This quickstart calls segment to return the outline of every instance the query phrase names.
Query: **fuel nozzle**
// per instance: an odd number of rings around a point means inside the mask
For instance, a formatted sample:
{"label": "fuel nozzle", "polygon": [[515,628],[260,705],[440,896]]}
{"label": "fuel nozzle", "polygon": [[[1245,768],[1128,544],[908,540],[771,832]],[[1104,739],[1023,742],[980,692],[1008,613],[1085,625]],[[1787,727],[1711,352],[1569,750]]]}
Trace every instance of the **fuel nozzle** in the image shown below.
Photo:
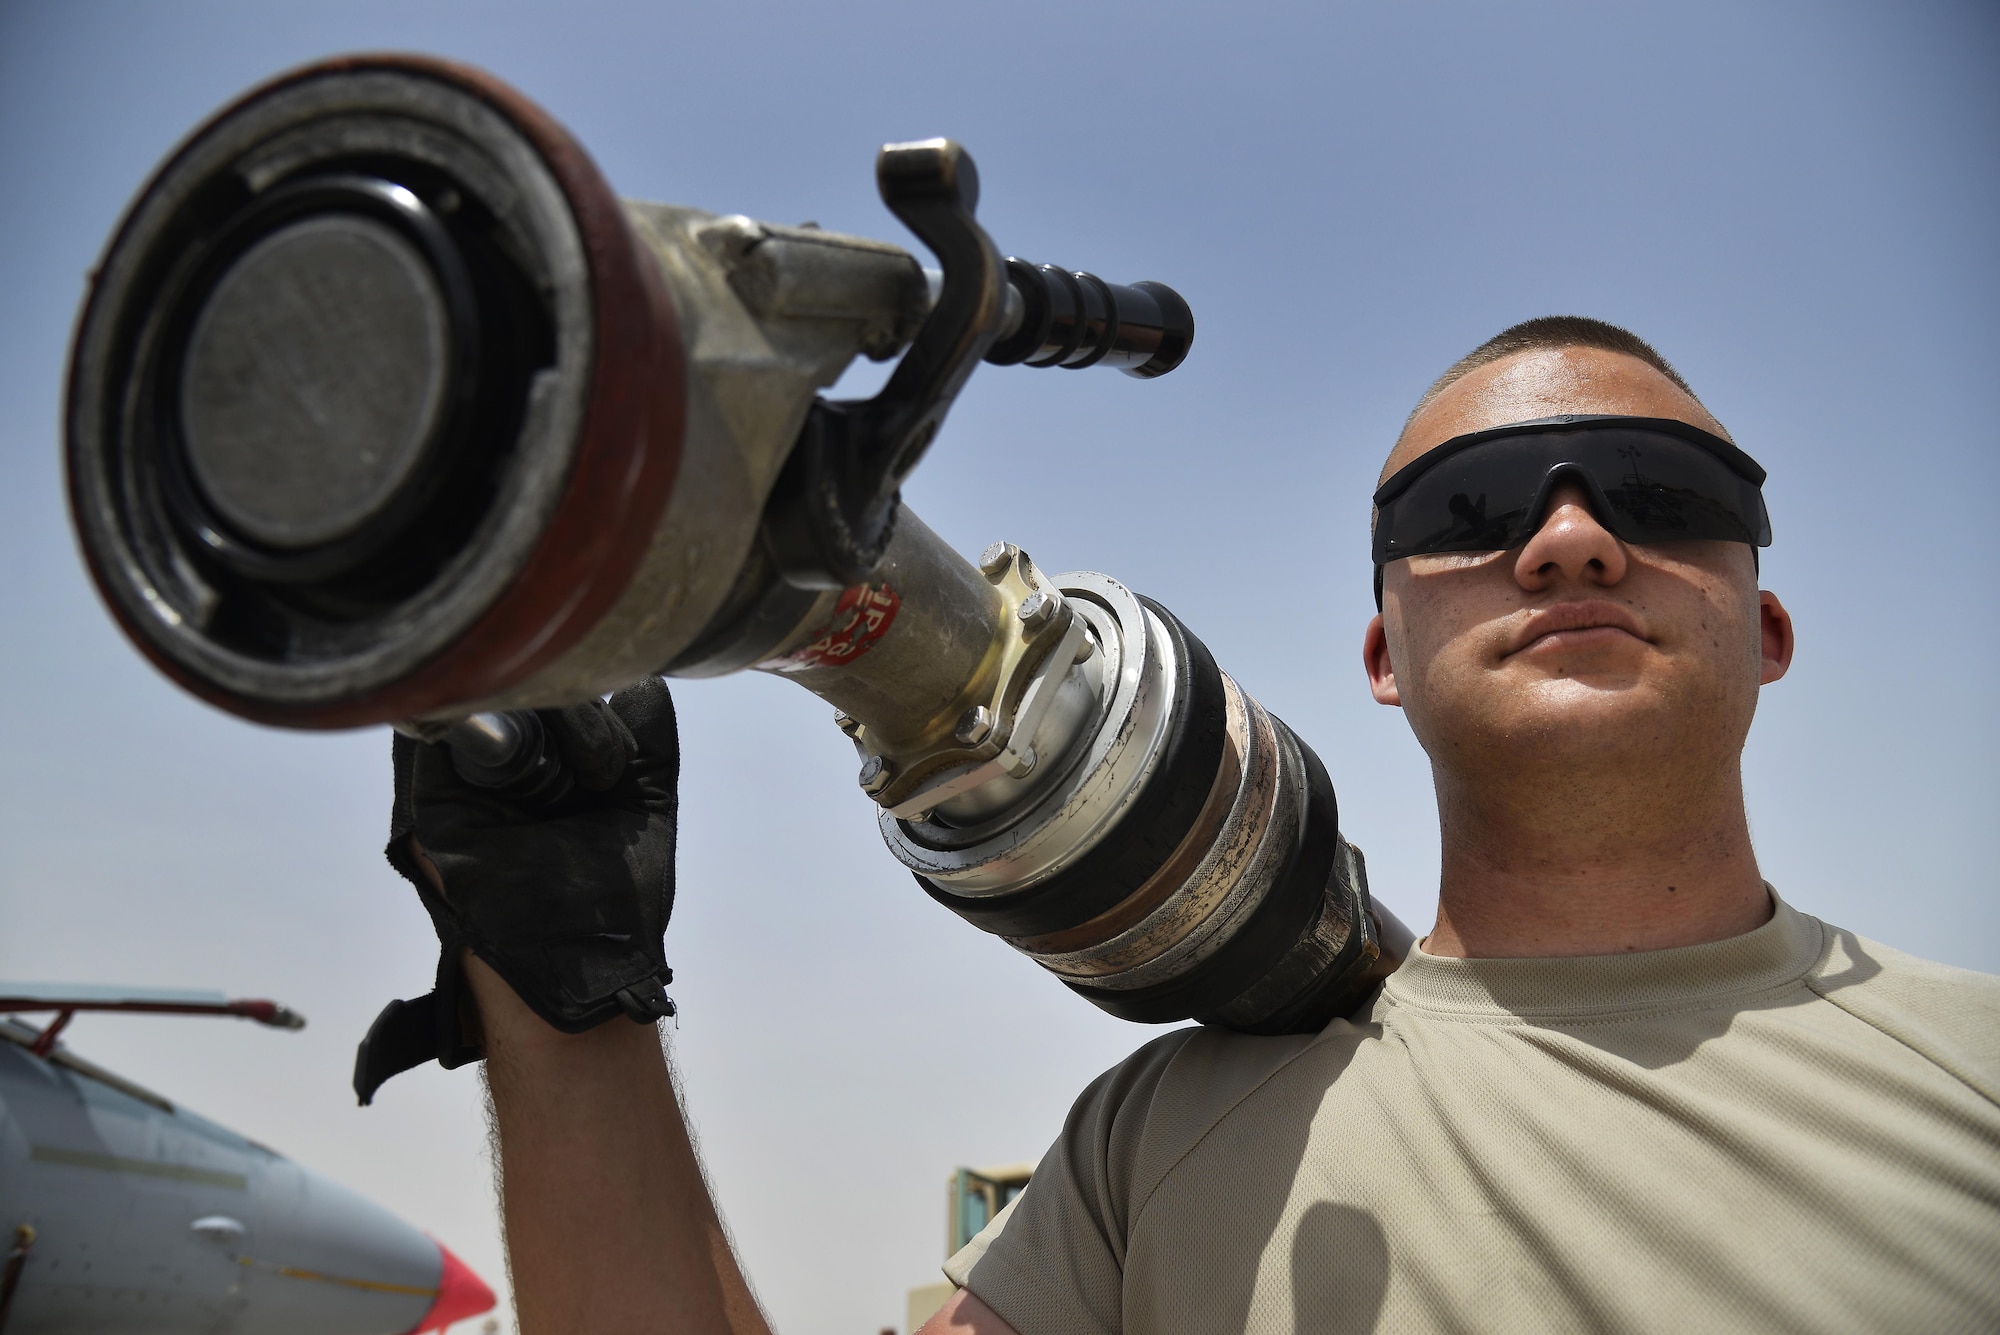
{"label": "fuel nozzle", "polygon": [[[1110,1013],[1149,1023],[1190,1017],[1258,1032],[1307,1032],[1353,1005],[1407,950],[1410,934],[1369,898],[1361,856],[1340,834],[1330,777],[1305,743],[1228,678],[1179,619],[1102,574],[1046,574],[1006,542],[969,563],[901,504],[901,491],[978,362],[1165,375],[1189,355],[1194,318],[1174,290],[1004,257],[977,218],[978,172],[964,146],[943,138],[882,146],[875,169],[882,202],[938,262],[930,283],[912,251],[877,240],[617,197],[569,133],[513,88],[464,66],[395,55],[343,58],[287,74],[235,101],[187,139],[134,200],[95,271],[72,351],[65,434],[70,506],[90,572],[124,630],[168,675],[237,716],[293,728],[384,724],[446,746],[463,778],[529,809],[558,805],[583,778],[547,710],[587,701],[650,674],[698,678],[753,668],[789,679],[837,708],[889,848],[932,897]],[[861,355],[899,362],[870,399],[821,395]]]}

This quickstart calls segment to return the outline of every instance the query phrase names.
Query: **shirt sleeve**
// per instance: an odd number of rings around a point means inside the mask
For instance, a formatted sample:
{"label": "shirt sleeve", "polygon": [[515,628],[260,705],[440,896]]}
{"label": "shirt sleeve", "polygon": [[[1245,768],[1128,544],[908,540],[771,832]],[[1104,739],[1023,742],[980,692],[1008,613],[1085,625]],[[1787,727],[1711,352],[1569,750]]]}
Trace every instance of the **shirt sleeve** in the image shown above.
{"label": "shirt sleeve", "polygon": [[985,1254],[991,1243],[1006,1227],[1022,1197],[1019,1193],[1009,1201],[989,1223],[962,1248],[947,1260],[943,1268],[947,1279],[959,1287],[965,1287],[967,1278],[971,1270]]}
{"label": "shirt sleeve", "polygon": [[1134,1177],[1149,1112],[1167,1066],[1197,1029],[1181,1029],[1157,1039],[1093,1082],[1074,1104],[1061,1133],[1021,1194],[945,1266],[947,1277],[978,1296],[1022,1335],[1105,1335],[1122,1330],[1122,1283]]}
{"label": "shirt sleeve", "polygon": [[2000,1104],[2000,977],[1924,960],[1822,923],[1824,947],[1806,982],[1827,1001],[1908,1046],[1991,1101]]}

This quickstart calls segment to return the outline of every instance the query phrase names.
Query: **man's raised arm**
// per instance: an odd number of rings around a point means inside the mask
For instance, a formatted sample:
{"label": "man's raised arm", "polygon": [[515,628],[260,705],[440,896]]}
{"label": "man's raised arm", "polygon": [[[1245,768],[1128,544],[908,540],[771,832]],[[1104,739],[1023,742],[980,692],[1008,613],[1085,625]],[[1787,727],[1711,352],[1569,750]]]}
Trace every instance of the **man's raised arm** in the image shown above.
{"label": "man's raised arm", "polygon": [[[535,1016],[490,969],[474,960],[467,970],[486,1027],[488,1079],[499,1140],[503,1207],[516,1307],[523,1335],[577,1332],[692,1332],[761,1335],[769,1329],[729,1246],[684,1121],[677,1089],[655,1033],[644,1027],[614,1022],[580,1035],[562,1035]],[[924,1335],[1014,1335],[1010,1327],[969,1291],[961,1291],[923,1327]]]}
{"label": "man's raised arm", "polygon": [[[433,1057],[450,1067],[484,1056],[497,1136],[502,1204],[515,1306],[523,1335],[696,1332],[706,1335],[764,1335],[769,1329],[728,1242],[691,1138],[656,1023],[673,1012],[662,940],[673,903],[679,743],[671,699],[663,682],[649,680],[610,699],[538,715],[572,789],[557,802],[519,800],[465,782],[445,747],[397,739],[396,797],[386,855],[417,890],[441,938],[437,991],[415,1003],[395,1002],[379,1018],[357,1060],[356,1087],[365,1102],[390,1075]],[[969,1293],[961,1293],[925,1329],[1006,1335],[1009,1327]]]}
{"label": "man's raised arm", "polygon": [[514,1302],[523,1335],[612,1332],[762,1335],[769,1330],[729,1246],[696,1155],[656,1030],[616,1020],[580,1034],[564,1034],[540,1020],[489,967],[474,958],[465,966],[485,1029],[487,1078],[498,1139],[500,1183]]}

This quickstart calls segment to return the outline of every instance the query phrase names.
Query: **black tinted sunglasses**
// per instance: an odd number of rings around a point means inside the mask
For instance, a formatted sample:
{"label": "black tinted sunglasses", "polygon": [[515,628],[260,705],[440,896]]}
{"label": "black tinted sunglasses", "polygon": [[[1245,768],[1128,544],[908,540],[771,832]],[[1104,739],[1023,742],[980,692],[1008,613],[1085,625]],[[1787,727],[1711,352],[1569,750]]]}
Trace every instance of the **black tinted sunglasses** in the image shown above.
{"label": "black tinted sunglasses", "polygon": [[1417,554],[1505,550],[1524,543],[1539,526],[1551,492],[1563,480],[1583,486],[1598,521],[1626,543],[1643,544],[1700,539],[1738,541],[1761,547],[1771,544],[1770,523],[1760,490],[1766,471],[1729,441],[1673,419],[1602,415],[1567,415],[1511,424],[1452,438],[1393,474],[1375,493],[1376,518],[1373,545],[1378,606],[1382,565]]}

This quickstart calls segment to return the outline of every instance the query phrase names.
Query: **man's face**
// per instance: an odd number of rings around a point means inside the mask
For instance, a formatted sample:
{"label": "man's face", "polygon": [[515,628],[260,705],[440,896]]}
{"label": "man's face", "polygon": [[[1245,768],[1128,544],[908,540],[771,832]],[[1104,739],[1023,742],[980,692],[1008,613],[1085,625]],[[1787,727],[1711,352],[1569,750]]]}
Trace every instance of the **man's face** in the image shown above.
{"label": "man's face", "polygon": [[[1593,783],[1610,767],[1654,773],[1668,787],[1737,760],[1754,710],[1758,686],[1784,674],[1793,647],[1789,619],[1774,596],[1758,592],[1751,547],[1717,540],[1628,546],[1601,525],[1579,485],[1558,486],[1539,529],[1523,546],[1504,552],[1426,555],[1399,560],[1385,568],[1383,614],[1370,623],[1364,654],[1377,700],[1402,707],[1438,770],[1475,783],[1539,777],[1559,785]],[[1467,432],[1562,413],[1609,413],[1674,418],[1721,435],[1722,429],[1693,398],[1638,359],[1592,348],[1524,352],[1481,368],[1454,383],[1414,419],[1385,466],[1384,477],[1440,443]]]}

